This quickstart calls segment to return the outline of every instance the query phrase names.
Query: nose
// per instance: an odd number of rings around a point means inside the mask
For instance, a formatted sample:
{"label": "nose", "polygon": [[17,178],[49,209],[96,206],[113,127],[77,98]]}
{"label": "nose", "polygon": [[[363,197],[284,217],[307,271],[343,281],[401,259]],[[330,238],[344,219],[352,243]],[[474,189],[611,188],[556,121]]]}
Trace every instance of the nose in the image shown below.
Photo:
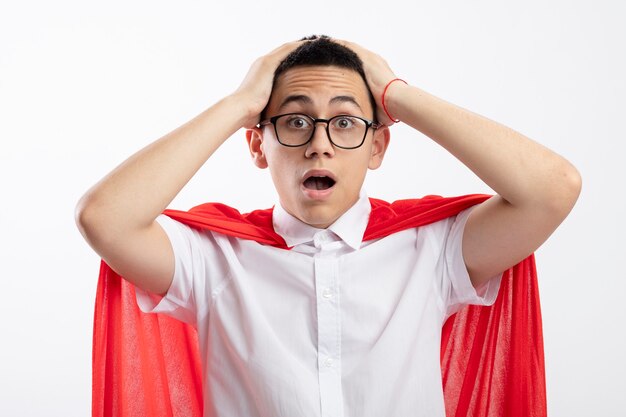
{"label": "nose", "polygon": [[316,121],[313,136],[306,147],[305,156],[308,158],[324,155],[331,158],[335,153],[335,149],[329,138],[326,127],[328,122],[322,121]]}

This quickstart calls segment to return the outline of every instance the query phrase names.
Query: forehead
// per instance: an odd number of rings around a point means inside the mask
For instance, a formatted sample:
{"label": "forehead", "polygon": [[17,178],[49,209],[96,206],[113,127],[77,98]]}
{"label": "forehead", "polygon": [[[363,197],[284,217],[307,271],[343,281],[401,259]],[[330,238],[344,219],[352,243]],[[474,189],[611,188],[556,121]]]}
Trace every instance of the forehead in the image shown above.
{"label": "forehead", "polygon": [[370,115],[373,111],[369,98],[369,91],[361,75],[353,70],[335,66],[302,66],[292,68],[286,71],[277,78],[268,107],[270,114],[274,114],[287,108],[296,106],[305,107],[321,110],[331,106],[344,106],[360,110],[362,114]]}

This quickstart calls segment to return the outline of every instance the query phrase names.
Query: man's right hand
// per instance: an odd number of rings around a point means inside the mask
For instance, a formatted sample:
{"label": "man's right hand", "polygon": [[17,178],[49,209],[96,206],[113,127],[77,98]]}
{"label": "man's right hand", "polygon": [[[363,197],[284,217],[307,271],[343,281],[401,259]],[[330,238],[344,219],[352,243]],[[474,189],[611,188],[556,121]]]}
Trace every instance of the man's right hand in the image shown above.
{"label": "man's right hand", "polygon": [[249,129],[256,126],[260,121],[260,114],[265,108],[270,98],[273,85],[273,80],[275,71],[281,62],[293,51],[303,43],[308,41],[295,41],[284,44],[265,55],[261,56],[254,62],[240,86],[233,94],[241,103],[245,103],[248,109],[248,116],[242,126]]}

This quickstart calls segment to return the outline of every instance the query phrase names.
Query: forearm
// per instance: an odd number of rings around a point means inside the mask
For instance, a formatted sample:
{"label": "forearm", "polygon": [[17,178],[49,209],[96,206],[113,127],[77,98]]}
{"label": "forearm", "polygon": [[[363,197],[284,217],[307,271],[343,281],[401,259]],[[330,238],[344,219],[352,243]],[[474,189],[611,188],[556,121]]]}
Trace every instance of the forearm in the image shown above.
{"label": "forearm", "polygon": [[490,279],[525,258],[542,244],[566,217],[573,207],[581,190],[581,178],[577,170],[566,160],[552,151],[505,126],[446,102],[419,89],[397,81],[388,84],[397,77],[382,57],[348,41],[346,45],[356,51],[363,60],[368,86],[376,100],[378,120],[387,126],[392,122],[389,114],[425,134],[462,162],[498,194],[474,209],[467,220],[463,234],[463,258],[473,284],[477,289]]}
{"label": "forearm", "polygon": [[147,230],[183,187],[221,144],[241,127],[250,129],[258,124],[260,113],[266,105],[271,94],[274,72],[281,61],[292,51],[299,46],[301,42],[291,42],[282,45],[254,62],[240,86],[233,94],[223,99],[187,123],[133,155],[94,186],[81,198],[76,209],[76,218],[79,228],[88,241],[93,237],[100,241],[98,247],[109,246],[130,233]]}
{"label": "forearm", "polygon": [[396,81],[389,87],[386,98],[386,105],[392,115],[428,136],[455,156],[510,204],[519,207],[540,204],[544,205],[555,203],[563,207],[556,208],[569,211],[568,202],[574,203],[578,193],[577,182],[580,181],[576,169],[566,160],[552,151],[517,132],[503,125],[444,101],[417,88]]}
{"label": "forearm", "polygon": [[122,235],[130,231],[146,227],[151,224],[220,145],[243,125],[243,121],[248,115],[244,113],[244,106],[231,96],[220,101],[185,124],[134,154],[116,168],[90,189],[80,200],[77,207],[77,219],[82,228],[100,228],[113,235]]}

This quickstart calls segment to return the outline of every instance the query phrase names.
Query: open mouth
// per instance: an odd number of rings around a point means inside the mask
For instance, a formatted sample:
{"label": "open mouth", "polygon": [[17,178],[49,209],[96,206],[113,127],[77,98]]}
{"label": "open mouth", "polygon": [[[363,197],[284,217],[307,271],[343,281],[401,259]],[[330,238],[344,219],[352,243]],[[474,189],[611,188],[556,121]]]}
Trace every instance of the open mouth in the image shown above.
{"label": "open mouth", "polygon": [[336,182],[335,180],[327,176],[310,176],[304,180],[303,185],[306,188],[312,190],[326,190],[334,186]]}

